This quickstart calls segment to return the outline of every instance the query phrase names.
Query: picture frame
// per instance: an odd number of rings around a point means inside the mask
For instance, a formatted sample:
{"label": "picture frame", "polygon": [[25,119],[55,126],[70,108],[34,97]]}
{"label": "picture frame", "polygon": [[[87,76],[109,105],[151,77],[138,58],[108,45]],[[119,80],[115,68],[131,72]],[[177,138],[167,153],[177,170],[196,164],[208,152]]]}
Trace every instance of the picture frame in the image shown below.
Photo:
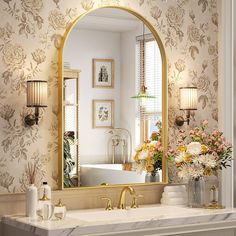
{"label": "picture frame", "polygon": [[114,60],[112,59],[92,59],[93,69],[93,88],[114,88]]}
{"label": "picture frame", "polygon": [[93,100],[93,128],[114,128],[114,100]]}

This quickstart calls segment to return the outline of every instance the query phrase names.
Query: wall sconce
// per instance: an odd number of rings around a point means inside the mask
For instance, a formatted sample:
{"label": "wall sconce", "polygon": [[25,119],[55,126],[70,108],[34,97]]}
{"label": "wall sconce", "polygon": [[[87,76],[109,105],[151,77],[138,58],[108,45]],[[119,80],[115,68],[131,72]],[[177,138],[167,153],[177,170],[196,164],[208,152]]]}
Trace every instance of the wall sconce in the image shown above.
{"label": "wall sconce", "polygon": [[186,110],[186,119],[185,119],[181,116],[176,117],[176,118],[175,122],[177,126],[182,126],[186,121],[187,125],[189,125],[190,119],[190,111],[193,110],[197,110],[197,87],[181,87],[180,90],[180,110]]}
{"label": "wall sconce", "polygon": [[28,80],[27,83],[27,107],[34,107],[35,109],[35,113],[34,115],[30,114],[25,117],[25,124],[29,126],[33,126],[34,124],[38,124],[39,118],[39,108],[42,107],[47,107],[47,81],[41,80]]}

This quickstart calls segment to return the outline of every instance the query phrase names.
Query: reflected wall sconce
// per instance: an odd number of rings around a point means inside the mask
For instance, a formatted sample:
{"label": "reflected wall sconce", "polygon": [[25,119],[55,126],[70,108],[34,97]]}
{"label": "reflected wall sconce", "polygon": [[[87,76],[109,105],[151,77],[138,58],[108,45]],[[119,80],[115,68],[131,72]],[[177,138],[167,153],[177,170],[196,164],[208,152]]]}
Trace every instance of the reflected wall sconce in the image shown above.
{"label": "reflected wall sconce", "polygon": [[189,125],[190,119],[190,111],[193,110],[197,110],[197,87],[180,87],[180,110],[182,110],[186,111],[186,118],[185,120],[183,116],[177,116],[175,122],[177,126],[182,126],[186,121],[187,125]]}
{"label": "reflected wall sconce", "polygon": [[39,108],[46,107],[47,107],[47,81],[43,80],[28,80],[27,83],[27,107],[34,107],[35,109],[35,114],[28,114],[25,118],[25,124],[29,126],[34,126],[32,125],[36,124],[38,125],[39,117]]}

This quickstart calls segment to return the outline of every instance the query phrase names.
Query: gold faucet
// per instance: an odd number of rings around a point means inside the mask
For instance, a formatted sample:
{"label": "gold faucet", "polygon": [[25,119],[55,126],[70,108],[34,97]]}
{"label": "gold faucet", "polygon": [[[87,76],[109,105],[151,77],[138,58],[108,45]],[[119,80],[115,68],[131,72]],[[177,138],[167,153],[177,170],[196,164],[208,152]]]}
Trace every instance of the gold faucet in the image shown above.
{"label": "gold faucet", "polygon": [[134,196],[135,195],[136,195],[135,191],[132,187],[128,186],[127,186],[123,188],[121,192],[118,206],[118,209],[124,209],[126,208],[125,203],[126,197],[125,199],[126,195],[126,192],[129,191],[130,195]]}

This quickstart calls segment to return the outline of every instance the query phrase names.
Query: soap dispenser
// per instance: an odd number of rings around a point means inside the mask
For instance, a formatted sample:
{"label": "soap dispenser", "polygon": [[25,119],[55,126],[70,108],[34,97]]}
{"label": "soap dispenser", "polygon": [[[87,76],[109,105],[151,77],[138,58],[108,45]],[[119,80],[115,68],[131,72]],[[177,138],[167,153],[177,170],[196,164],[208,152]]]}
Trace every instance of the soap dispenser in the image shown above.
{"label": "soap dispenser", "polygon": [[40,187],[39,192],[39,199],[42,199],[44,195],[45,194],[49,201],[50,199],[51,201],[51,188],[48,184],[47,182],[43,182],[43,185]]}
{"label": "soap dispenser", "polygon": [[39,200],[38,204],[37,215],[43,220],[50,220],[52,217],[54,213],[54,208],[53,204],[52,204],[50,199],[47,197],[46,193],[46,189],[44,189],[43,197],[40,199]]}

